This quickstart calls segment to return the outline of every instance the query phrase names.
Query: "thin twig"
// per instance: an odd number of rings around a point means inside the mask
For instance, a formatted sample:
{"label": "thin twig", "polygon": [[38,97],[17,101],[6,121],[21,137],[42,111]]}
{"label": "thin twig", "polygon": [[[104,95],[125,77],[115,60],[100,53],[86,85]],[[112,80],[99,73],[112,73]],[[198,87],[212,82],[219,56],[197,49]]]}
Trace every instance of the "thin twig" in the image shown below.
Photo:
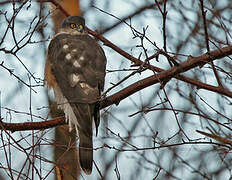
{"label": "thin twig", "polygon": [[132,14],[128,15],[127,16],[123,18],[119,21],[112,25],[108,27],[107,27],[99,32],[101,33],[99,34],[104,34],[115,28],[123,22],[125,22],[127,20],[132,18],[133,17],[134,17],[148,9],[151,9],[155,6],[152,4],[148,5],[146,5],[138,9],[134,12]]}
{"label": "thin twig", "polygon": [[[202,15],[204,28],[205,36],[205,41],[208,54],[209,53],[210,53],[209,38],[207,28],[206,15],[206,11],[204,11],[204,7],[203,0],[200,0],[200,3]],[[215,67],[213,62],[210,62],[211,65],[215,76],[218,84],[221,87],[223,87],[221,82],[217,71]]]}

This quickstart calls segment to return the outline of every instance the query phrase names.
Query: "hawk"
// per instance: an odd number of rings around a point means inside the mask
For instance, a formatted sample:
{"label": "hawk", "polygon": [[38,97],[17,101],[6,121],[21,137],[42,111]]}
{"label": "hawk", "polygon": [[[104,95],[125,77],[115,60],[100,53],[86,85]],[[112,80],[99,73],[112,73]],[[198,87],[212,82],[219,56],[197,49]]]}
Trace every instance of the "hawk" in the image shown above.
{"label": "hawk", "polygon": [[92,169],[93,155],[92,129],[93,121],[94,119],[97,135],[97,129],[100,122],[99,107],[99,101],[101,93],[104,88],[104,83],[106,63],[106,58],[103,50],[95,39],[91,38],[88,34],[85,25],[85,19],[79,16],[70,16],[64,20],[57,34],[53,38],[49,44],[45,69],[45,80],[49,88],[53,88],[55,99],[59,108],[63,110],[65,114],[65,118],[69,125],[70,130],[74,127],[76,130],[79,137],[79,152],[80,166],[86,174],[91,174]]}

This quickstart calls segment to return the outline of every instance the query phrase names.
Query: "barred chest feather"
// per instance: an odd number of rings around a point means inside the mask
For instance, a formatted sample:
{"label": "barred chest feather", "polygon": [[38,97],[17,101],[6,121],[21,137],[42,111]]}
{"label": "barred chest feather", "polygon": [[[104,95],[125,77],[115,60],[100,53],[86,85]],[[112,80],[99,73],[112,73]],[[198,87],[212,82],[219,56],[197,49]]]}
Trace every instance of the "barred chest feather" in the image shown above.
{"label": "barred chest feather", "polygon": [[62,92],[61,91],[61,90],[57,84],[54,88],[53,87],[56,103],[57,101],[58,108],[63,110],[65,114],[65,121],[68,123],[69,127],[69,131],[71,131],[75,126],[76,132],[78,132],[78,128],[77,128],[79,125],[75,115],[73,111],[71,106],[66,98],[64,97]]}

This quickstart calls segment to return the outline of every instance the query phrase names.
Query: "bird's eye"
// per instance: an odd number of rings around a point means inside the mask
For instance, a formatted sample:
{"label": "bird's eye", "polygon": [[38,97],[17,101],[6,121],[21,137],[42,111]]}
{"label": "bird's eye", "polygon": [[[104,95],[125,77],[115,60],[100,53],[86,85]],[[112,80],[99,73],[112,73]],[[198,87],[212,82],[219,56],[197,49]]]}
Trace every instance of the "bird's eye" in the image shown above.
{"label": "bird's eye", "polygon": [[76,24],[72,23],[71,22],[70,26],[72,29],[76,28]]}
{"label": "bird's eye", "polygon": [[84,28],[83,25],[80,24],[79,27],[79,29],[83,30],[82,29]]}

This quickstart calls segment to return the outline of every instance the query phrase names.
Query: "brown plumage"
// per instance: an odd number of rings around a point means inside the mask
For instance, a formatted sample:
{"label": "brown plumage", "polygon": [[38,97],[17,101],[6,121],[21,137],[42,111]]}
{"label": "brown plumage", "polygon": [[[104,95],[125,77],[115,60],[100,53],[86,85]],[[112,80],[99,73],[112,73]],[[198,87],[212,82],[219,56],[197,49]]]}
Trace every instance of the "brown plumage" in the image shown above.
{"label": "brown plumage", "polygon": [[92,130],[92,121],[94,120],[96,127],[96,132],[100,121],[99,110],[99,105],[98,101],[100,97],[100,92],[104,89],[104,84],[106,61],[105,55],[102,49],[95,40],[88,35],[85,29],[85,23],[83,18],[78,16],[69,16],[62,24],[60,32],[55,35],[49,45],[45,70],[45,79],[49,87],[53,88],[56,100],[60,108],[64,110],[66,120],[69,124],[70,129],[74,127],[78,133],[80,142],[79,145],[79,151],[80,165],[86,174],[90,174],[92,170],[93,153]]}

